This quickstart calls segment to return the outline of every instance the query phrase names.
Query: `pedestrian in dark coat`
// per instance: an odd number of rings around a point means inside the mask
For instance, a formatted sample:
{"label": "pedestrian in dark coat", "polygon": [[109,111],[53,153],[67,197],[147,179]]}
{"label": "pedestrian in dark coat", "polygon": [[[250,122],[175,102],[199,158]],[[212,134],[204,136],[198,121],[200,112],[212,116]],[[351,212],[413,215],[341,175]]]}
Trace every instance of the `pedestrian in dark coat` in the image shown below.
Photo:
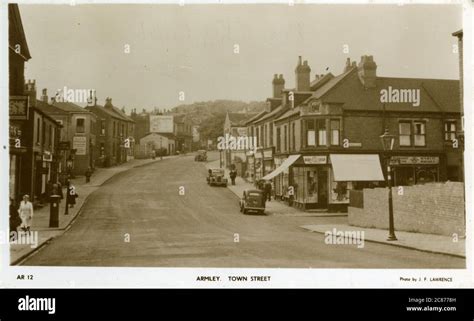
{"label": "pedestrian in dark coat", "polygon": [[16,206],[14,201],[11,197],[10,199],[9,214],[9,219],[10,233],[12,232],[16,232],[18,227],[21,223],[21,218],[20,220],[19,214],[17,210],[17,206]]}
{"label": "pedestrian in dark coat", "polygon": [[272,185],[270,181],[266,181],[264,185],[264,191],[265,199],[269,201],[271,201]]}
{"label": "pedestrian in dark coat", "polygon": [[92,171],[90,167],[89,166],[85,173],[86,181],[86,183],[89,183],[90,182],[90,178],[92,174]]}
{"label": "pedestrian in dark coat", "polygon": [[235,180],[237,175],[237,171],[234,169],[231,170],[229,175],[231,179],[232,185],[235,185]]}

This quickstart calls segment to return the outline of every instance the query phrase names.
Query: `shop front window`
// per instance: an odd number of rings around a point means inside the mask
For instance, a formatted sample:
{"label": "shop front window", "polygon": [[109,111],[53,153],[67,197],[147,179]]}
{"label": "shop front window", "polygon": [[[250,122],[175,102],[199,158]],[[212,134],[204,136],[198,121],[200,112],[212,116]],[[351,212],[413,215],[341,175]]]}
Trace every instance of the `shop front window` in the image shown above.
{"label": "shop front window", "polygon": [[413,167],[394,167],[393,169],[395,181],[395,185],[400,186],[410,186],[415,184],[415,180],[414,169]]}
{"label": "shop front window", "polygon": [[416,184],[424,184],[438,181],[438,175],[437,168],[433,167],[422,166],[424,167],[419,167],[415,168],[416,176]]}

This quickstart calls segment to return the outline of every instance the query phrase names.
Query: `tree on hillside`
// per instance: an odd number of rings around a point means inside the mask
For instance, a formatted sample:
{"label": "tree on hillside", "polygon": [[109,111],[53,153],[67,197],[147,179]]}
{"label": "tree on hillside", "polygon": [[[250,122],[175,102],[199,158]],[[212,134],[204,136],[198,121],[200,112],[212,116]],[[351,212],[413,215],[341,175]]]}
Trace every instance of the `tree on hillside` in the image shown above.
{"label": "tree on hillside", "polygon": [[226,114],[220,113],[212,114],[208,117],[203,120],[199,129],[199,132],[202,139],[216,141],[219,136],[222,136],[223,130]]}

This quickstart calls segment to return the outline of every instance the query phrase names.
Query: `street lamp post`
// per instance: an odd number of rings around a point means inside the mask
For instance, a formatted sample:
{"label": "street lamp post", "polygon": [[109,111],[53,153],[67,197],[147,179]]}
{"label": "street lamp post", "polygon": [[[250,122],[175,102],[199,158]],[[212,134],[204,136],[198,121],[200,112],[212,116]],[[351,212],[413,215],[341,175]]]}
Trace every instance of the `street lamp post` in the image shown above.
{"label": "street lamp post", "polygon": [[395,139],[395,135],[390,135],[388,129],[385,129],[384,134],[380,136],[384,152],[384,156],[387,166],[387,184],[389,192],[389,235],[387,239],[389,241],[396,241],[397,239],[395,233],[394,223],[393,208],[392,185],[391,171],[390,162],[390,157],[387,152],[393,150]]}

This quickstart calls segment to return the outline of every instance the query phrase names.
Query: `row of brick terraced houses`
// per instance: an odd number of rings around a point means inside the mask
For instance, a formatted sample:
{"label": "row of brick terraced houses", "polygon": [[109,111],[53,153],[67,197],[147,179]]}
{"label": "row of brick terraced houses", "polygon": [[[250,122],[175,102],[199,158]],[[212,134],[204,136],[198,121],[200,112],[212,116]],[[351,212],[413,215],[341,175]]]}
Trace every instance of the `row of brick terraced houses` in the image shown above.
{"label": "row of brick terraced houses", "polygon": [[[92,100],[88,107],[84,108],[67,101],[57,101],[49,98],[45,88],[37,100],[36,80],[25,81],[24,71],[26,62],[32,58],[28,47],[19,9],[17,4],[8,4],[9,24],[9,130],[10,142],[9,146],[10,162],[9,174],[10,180],[10,198],[15,203],[19,202],[24,194],[29,194],[35,206],[48,202],[47,187],[48,182],[65,184],[67,176],[83,175],[88,168],[113,165],[125,162],[133,153],[134,121],[121,110],[112,105],[112,100],[108,97],[104,106],[99,106],[96,100]],[[130,147],[125,149],[124,140],[132,137]]]}
{"label": "row of brick terraced houses", "polygon": [[[289,198],[289,186],[294,188],[293,204],[304,209],[346,209],[349,202],[350,190],[385,185],[386,163],[390,164],[393,171],[393,183],[400,186],[442,181],[462,181],[464,176],[462,159],[463,144],[462,111],[459,80],[425,79],[385,77],[377,76],[377,64],[372,56],[362,56],[359,63],[348,58],[341,74],[337,75],[330,73],[316,75],[314,79],[310,79],[311,69],[308,63],[299,58],[295,71],[296,88],[286,88],[283,75],[273,75],[273,96],[267,99],[266,109],[256,115],[249,115],[245,121],[231,122],[237,115],[228,114],[225,128],[225,132],[240,133],[256,138],[259,147],[255,150],[227,151],[226,163],[237,164],[241,175],[254,182],[262,178],[273,180],[276,197]],[[396,137],[393,149],[385,154],[380,137],[387,130]],[[410,95],[418,95],[419,102],[402,100]],[[392,94],[390,101],[382,99],[383,89]],[[399,97],[397,101],[394,93],[398,90]]]}

